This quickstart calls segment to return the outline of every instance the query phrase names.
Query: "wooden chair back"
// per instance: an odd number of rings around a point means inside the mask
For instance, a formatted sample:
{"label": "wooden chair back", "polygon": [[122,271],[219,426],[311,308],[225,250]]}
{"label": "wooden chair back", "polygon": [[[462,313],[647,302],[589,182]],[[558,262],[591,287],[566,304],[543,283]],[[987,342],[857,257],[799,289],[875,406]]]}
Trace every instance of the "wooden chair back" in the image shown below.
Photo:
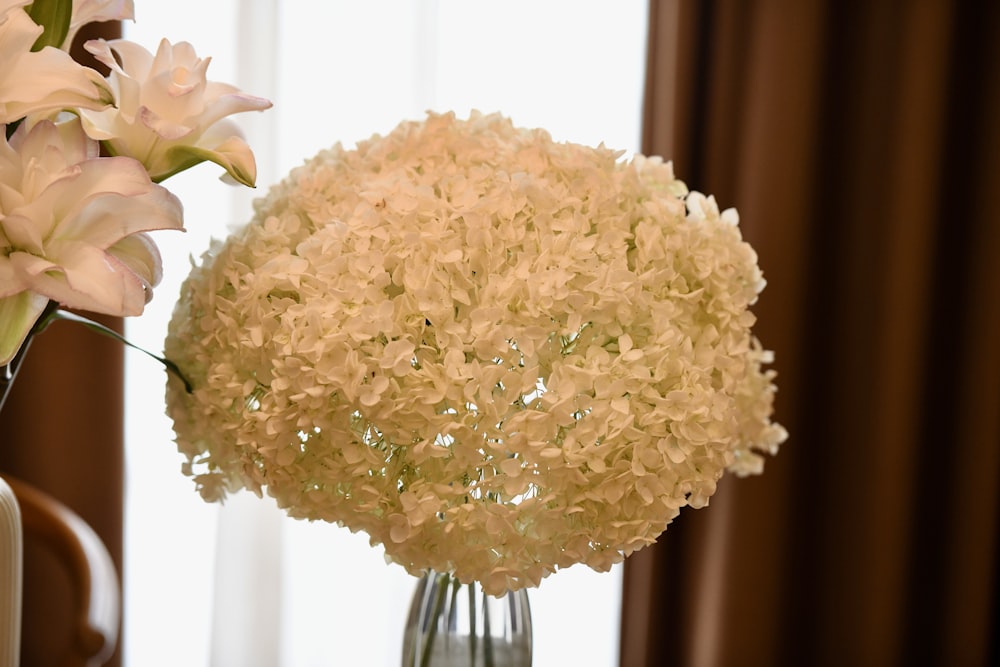
{"label": "wooden chair back", "polygon": [[[114,652],[119,637],[121,617],[121,586],[113,561],[103,542],[86,522],[58,500],[26,483],[6,475],[4,479],[16,498],[25,542],[35,541],[52,554],[65,569],[74,588],[74,632],[64,664],[68,667],[97,667],[105,664]],[[15,594],[21,582],[11,583],[9,594]],[[7,624],[20,626],[18,620]],[[0,650],[0,667],[4,667]],[[5,538],[0,534],[0,547]],[[0,634],[5,628],[0,624]]]}

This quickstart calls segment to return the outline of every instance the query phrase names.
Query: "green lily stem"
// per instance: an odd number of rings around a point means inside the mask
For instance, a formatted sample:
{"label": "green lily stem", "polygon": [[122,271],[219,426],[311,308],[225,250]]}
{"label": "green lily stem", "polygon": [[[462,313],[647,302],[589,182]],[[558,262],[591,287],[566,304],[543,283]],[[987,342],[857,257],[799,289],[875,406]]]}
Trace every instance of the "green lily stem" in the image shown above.
{"label": "green lily stem", "polygon": [[52,313],[59,308],[55,301],[49,301],[27,334],[14,356],[6,365],[0,366],[0,408],[1,410],[17,376],[19,370],[34,337],[44,329],[51,320]]}
{"label": "green lily stem", "polygon": [[12,360],[7,364],[0,366],[0,410],[3,405],[13,384],[22,361],[33,338],[44,330],[55,320],[64,320],[81,324],[95,332],[105,335],[146,354],[161,363],[167,370],[181,380],[187,392],[192,393],[193,387],[176,364],[168,359],[156,355],[126,340],[122,335],[106,326],[82,316],[60,309],[55,301],[50,301],[37,319]]}
{"label": "green lily stem", "polygon": [[2,410],[3,406],[16,378],[22,360],[30,343],[30,337],[24,341],[12,360],[7,364],[0,366],[0,410]]}
{"label": "green lily stem", "polygon": [[193,387],[176,364],[168,359],[156,355],[130,342],[117,332],[103,324],[71,312],[56,308],[40,319],[39,333],[53,321],[62,320],[78,323],[95,332],[109,337],[127,346],[142,352],[162,364],[168,372],[172,373],[182,381],[187,392],[192,393]]}

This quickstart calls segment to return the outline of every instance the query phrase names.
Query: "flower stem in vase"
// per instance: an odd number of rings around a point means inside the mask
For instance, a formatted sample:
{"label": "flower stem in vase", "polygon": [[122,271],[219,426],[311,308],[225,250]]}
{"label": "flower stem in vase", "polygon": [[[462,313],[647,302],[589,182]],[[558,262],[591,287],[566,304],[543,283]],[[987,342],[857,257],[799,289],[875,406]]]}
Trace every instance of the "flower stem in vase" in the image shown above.
{"label": "flower stem in vase", "polygon": [[[483,615],[484,655],[485,667],[495,667],[493,642],[491,636],[489,605],[484,592],[483,601]],[[474,612],[470,611],[470,616],[474,616]]]}
{"label": "flower stem in vase", "polygon": [[442,612],[444,599],[448,588],[448,583],[450,578],[448,574],[444,573],[437,576],[437,591],[427,633],[426,642],[423,649],[420,663],[421,667],[426,667],[430,665],[431,653],[437,635],[438,623]]}
{"label": "flower stem in vase", "polygon": [[499,597],[488,596],[477,583],[464,584],[451,573],[427,572],[417,584],[405,632],[402,665],[406,667],[528,667],[531,663],[531,623],[526,590],[505,593]]}
{"label": "flower stem in vase", "polygon": [[474,611],[476,603],[475,596],[475,591],[472,586],[468,586],[467,589],[469,612],[470,632],[470,665],[474,662],[476,653],[478,640],[477,631],[476,615]]}

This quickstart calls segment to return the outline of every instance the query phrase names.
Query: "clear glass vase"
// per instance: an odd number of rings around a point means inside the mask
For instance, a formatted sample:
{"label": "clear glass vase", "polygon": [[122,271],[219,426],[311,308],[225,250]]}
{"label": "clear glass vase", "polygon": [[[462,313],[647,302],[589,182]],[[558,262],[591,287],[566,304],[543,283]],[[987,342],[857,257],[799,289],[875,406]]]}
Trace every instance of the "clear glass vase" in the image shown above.
{"label": "clear glass vase", "polygon": [[464,585],[449,574],[430,571],[419,580],[412,600],[403,642],[403,667],[530,667],[532,658],[532,630],[528,594],[524,589],[496,597],[485,595],[479,585]]}

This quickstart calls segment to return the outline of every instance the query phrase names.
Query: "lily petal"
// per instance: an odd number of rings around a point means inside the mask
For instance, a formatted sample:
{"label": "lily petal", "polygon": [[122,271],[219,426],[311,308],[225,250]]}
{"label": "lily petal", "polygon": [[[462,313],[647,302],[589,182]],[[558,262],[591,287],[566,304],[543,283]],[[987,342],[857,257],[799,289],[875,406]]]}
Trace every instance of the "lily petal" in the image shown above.
{"label": "lily petal", "polygon": [[182,229],[183,208],[179,199],[171,193],[158,185],[141,194],[102,193],[88,200],[85,205],[71,215],[60,221],[48,242],[50,249],[56,244],[66,241],[85,240],[87,244],[103,249],[107,249],[124,237],[136,233],[162,229]]}
{"label": "lily petal", "polygon": [[13,253],[10,258],[15,267],[31,278],[32,290],[69,307],[120,316],[132,316],[141,314],[147,301],[146,293],[149,287],[145,280],[130,270],[124,263],[105,251],[80,243],[65,253],[58,264],[47,259],[24,253]]}
{"label": "lily petal", "polygon": [[255,183],[256,169],[252,154],[235,126],[228,118],[235,113],[264,110],[272,105],[268,100],[245,94],[232,85],[209,81],[206,76],[210,58],[199,58],[190,44],[161,41],[155,55],[128,40],[93,40],[85,44],[86,49],[111,69],[110,85],[117,95],[117,106],[99,111],[81,110],[83,125],[89,136],[100,141],[111,154],[134,157],[140,160],[156,183],[203,161],[211,161],[220,165],[238,182],[248,185]]}
{"label": "lily petal", "polygon": [[0,298],[7,298],[17,294],[31,287],[20,275],[15,269],[7,254],[0,254]]}
{"label": "lily petal", "polygon": [[75,36],[79,29],[90,23],[97,22],[128,20],[134,20],[134,0],[75,0],[73,4],[73,11],[68,34],[61,47],[65,51],[69,50]]}
{"label": "lily petal", "polygon": [[234,114],[252,111],[262,111],[271,108],[272,104],[269,100],[244,93],[232,85],[209,82],[207,94],[216,99],[211,105],[207,105],[199,120],[208,133],[215,124]]}
{"label": "lily petal", "polygon": [[[108,249],[109,253],[116,257],[132,271],[140,276],[151,286],[157,285],[162,277],[162,263],[158,249],[151,237],[143,232],[124,237]],[[147,293],[147,300],[153,296],[151,288]]]}
{"label": "lily petal", "polygon": [[242,138],[233,136],[211,149],[199,146],[178,146],[173,148],[168,155],[172,163],[178,165],[180,171],[203,161],[211,161],[224,168],[228,174],[238,183],[251,187],[255,187],[256,175],[256,165],[254,156],[249,146]]}
{"label": "lily petal", "polygon": [[95,70],[78,64],[65,52],[53,47],[46,47],[38,51],[30,51],[34,41],[43,29],[32,22],[27,13],[19,9],[7,10],[0,21],[0,59],[3,63],[0,73],[0,124],[6,124],[35,113],[48,113],[66,108],[103,109],[113,101],[113,94],[107,81]]}
{"label": "lily petal", "polygon": [[0,174],[5,174],[5,189],[0,189],[0,197],[14,206],[5,208],[0,221],[0,276],[7,291],[0,291],[1,297],[9,297],[15,292],[29,291],[71,307],[116,315],[140,315],[161,275],[160,257],[146,230],[182,228],[182,207],[179,200],[163,187],[152,183],[143,167],[130,157],[85,158],[90,153],[79,145],[71,130],[84,134],[78,121],[63,132],[49,121],[40,121],[28,131],[20,127],[10,143],[0,138]]}

